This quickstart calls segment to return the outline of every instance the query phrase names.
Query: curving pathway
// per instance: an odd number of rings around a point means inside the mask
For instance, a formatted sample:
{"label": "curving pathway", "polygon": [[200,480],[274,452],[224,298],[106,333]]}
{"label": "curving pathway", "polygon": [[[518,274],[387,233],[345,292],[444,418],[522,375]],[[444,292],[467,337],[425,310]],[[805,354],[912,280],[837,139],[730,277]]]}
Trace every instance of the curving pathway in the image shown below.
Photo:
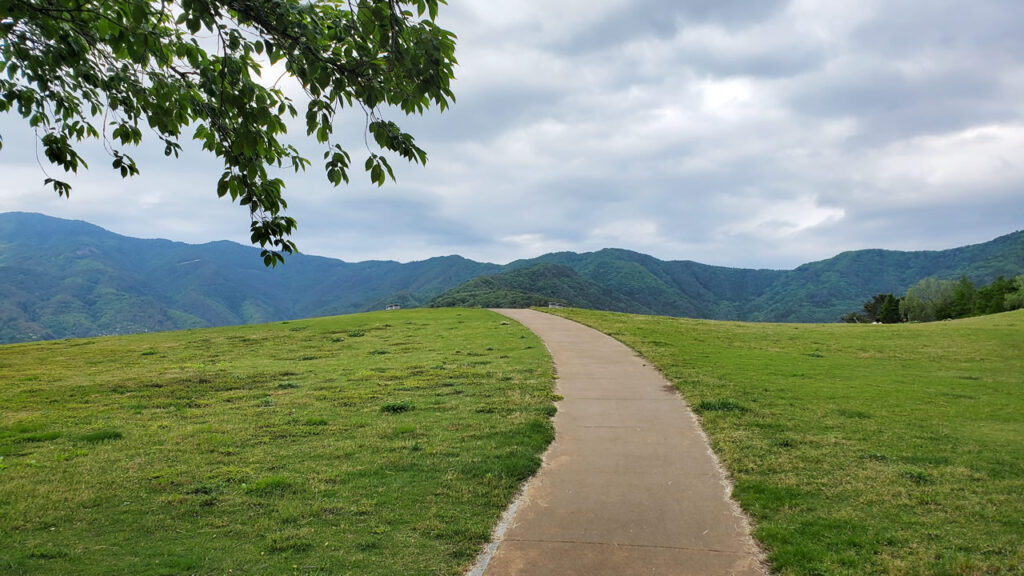
{"label": "curving pathway", "polygon": [[495,540],[470,574],[490,576],[709,575],[759,575],[764,573],[746,521],[729,497],[729,489],[694,415],[663,376],[627,347],[600,332],[563,318],[531,310],[496,310],[533,330],[547,345],[558,371],[557,392],[564,398],[554,419],[556,439],[545,454],[545,463],[496,532]]}

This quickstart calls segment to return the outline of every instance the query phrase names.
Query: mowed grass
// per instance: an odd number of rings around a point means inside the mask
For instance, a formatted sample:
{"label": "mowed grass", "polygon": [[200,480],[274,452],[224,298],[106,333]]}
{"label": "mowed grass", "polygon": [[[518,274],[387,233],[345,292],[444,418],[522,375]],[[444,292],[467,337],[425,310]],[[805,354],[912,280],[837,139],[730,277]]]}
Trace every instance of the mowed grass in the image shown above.
{"label": "mowed grass", "polygon": [[555,312],[602,330],[639,351],[662,370],[701,417],[714,448],[735,480],[734,496],[756,522],[755,536],[765,545],[774,572],[786,574],[1024,574],[1024,311],[950,322],[916,325],[776,325],[689,320],[572,310]]}
{"label": "mowed grass", "polygon": [[543,345],[520,325],[487,311],[409,310],[253,326],[2,346],[0,356],[0,574],[276,574],[371,575],[456,574],[472,560],[519,485],[538,468],[540,454],[552,438],[552,367]]}

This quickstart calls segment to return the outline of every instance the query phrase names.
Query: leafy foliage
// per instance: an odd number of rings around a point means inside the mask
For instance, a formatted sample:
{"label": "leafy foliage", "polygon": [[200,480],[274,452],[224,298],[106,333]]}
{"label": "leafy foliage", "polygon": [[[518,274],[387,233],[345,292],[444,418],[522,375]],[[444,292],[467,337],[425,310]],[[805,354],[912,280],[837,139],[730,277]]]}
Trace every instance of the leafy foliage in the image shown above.
{"label": "leafy foliage", "polygon": [[902,300],[890,294],[877,294],[863,305],[863,313],[851,312],[840,317],[845,323],[896,323],[902,321],[901,304]]}
{"label": "leafy foliage", "polygon": [[891,294],[888,294],[879,310],[878,321],[884,324],[890,324],[900,322],[902,319],[899,306],[900,299],[895,297]]}
{"label": "leafy foliage", "polygon": [[[346,2],[287,0],[176,1],[136,0],[4,0],[0,14],[0,111],[15,111],[37,130],[47,161],[70,173],[88,165],[76,148],[78,141],[101,138],[122,178],[137,174],[140,168],[124,148],[141,144],[146,127],[163,143],[165,156],[178,155],[184,130],[193,129],[192,137],[225,163],[215,191],[250,208],[252,243],[261,245],[265,265],[274,265],[296,249],[289,236],[297,223],[285,214],[284,183],[270,168],[304,170],[311,162],[283,140],[286,116],[298,116],[297,106],[279,86],[263,79],[268,65],[279,64],[305,90],[305,128],[323,146],[327,180],[336,185],[349,180],[350,154],[333,140],[335,118],[343,107],[361,106],[367,117],[367,129],[378,146],[412,162],[425,163],[426,154],[407,133],[380,115],[382,106],[418,114],[434,103],[443,110],[453,98],[454,35],[434,24],[440,0],[357,0]],[[394,173],[385,156],[371,151],[363,167],[378,186]],[[68,182],[47,177],[46,182],[62,197],[72,190]]]}
{"label": "leafy foliage", "polygon": [[945,312],[955,295],[955,282],[948,280],[942,280],[932,277],[921,280],[909,289],[904,300],[904,312],[910,321],[931,321],[945,317]]}
{"label": "leafy foliage", "polygon": [[895,323],[904,319],[924,322],[999,313],[1024,307],[1024,302],[1018,295],[1024,286],[1024,276],[1013,280],[1007,280],[1001,275],[988,285],[978,288],[964,275],[957,281],[940,279],[932,277],[923,279],[909,288],[904,298],[897,298],[890,294],[879,294],[864,304],[864,314],[852,312],[841,317],[846,322],[868,322]]}
{"label": "leafy foliage", "polygon": [[1024,305],[1015,304],[1017,294],[1021,291],[1021,287],[1024,283],[1024,276],[1009,280],[1001,276],[988,285],[980,288],[976,292],[973,307],[973,313],[979,315],[993,314],[1020,308],[1024,308]]}
{"label": "leafy foliage", "polygon": [[1013,282],[1013,290],[1005,294],[1004,299],[1004,305],[1006,309],[1011,310],[1021,309],[1024,308],[1024,274],[1015,278]]}

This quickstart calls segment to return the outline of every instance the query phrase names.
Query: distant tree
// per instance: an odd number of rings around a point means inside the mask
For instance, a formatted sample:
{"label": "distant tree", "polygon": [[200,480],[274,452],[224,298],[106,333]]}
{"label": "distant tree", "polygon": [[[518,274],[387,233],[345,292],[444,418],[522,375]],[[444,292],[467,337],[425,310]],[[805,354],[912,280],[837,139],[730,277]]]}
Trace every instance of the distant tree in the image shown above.
{"label": "distant tree", "polygon": [[942,280],[935,278],[926,278],[921,280],[908,290],[906,296],[902,299],[901,314],[911,321],[926,322],[947,317],[948,310],[955,297],[957,282],[949,280]]}
{"label": "distant tree", "polygon": [[841,320],[848,323],[862,323],[885,322],[881,319],[882,315],[883,307],[888,300],[893,300],[898,304],[895,313],[897,319],[900,315],[898,305],[899,299],[895,298],[893,294],[887,294],[881,293],[873,296],[871,300],[866,301],[863,306],[861,313],[855,312],[851,312],[842,316]]}
{"label": "distant tree", "polygon": [[864,313],[869,322],[879,321],[880,314],[883,306],[887,299],[892,297],[892,294],[877,294],[869,301],[865,302],[863,307]]}
{"label": "distant tree", "polygon": [[962,318],[970,316],[974,313],[974,307],[977,290],[971,281],[962,275],[960,279],[955,286],[953,301],[950,304],[946,313],[939,312],[941,318]]}
{"label": "distant tree", "polygon": [[900,299],[895,297],[891,294],[888,294],[879,310],[878,321],[887,324],[898,323],[902,320],[899,303]]}
{"label": "distant tree", "polygon": [[1009,310],[1006,306],[1006,296],[1015,291],[1015,285],[1013,280],[1008,280],[1000,276],[990,284],[982,287],[977,290],[974,301],[973,312],[978,315],[993,314]]}
{"label": "distant tree", "polygon": [[1001,276],[988,285],[978,288],[964,275],[957,281],[925,278],[910,288],[905,297],[899,298],[892,294],[877,294],[863,304],[863,312],[850,312],[842,316],[841,321],[849,323],[895,323],[907,320],[922,322],[998,313],[1004,311],[1024,308],[1024,274],[1009,281]]}
{"label": "distant tree", "polygon": [[[0,0],[0,112],[14,111],[36,129],[46,160],[69,173],[88,166],[75,147],[83,138],[101,139],[123,178],[139,173],[139,167],[123,147],[139,145],[146,127],[163,143],[165,156],[178,155],[183,130],[193,130],[192,138],[225,163],[215,189],[219,197],[229,196],[250,210],[252,242],[263,247],[264,263],[274,265],[296,249],[289,237],[297,223],[285,215],[284,182],[267,169],[305,169],[310,163],[295,147],[280,140],[287,127],[282,117],[298,115],[295,105],[273,79],[262,78],[265,63],[277,64],[305,90],[305,131],[324,147],[326,178],[334,185],[349,181],[350,154],[331,138],[340,109],[358,106],[366,116],[366,131],[381,150],[388,150],[412,162],[425,163],[426,153],[394,123],[382,118],[383,107],[416,114],[433,104],[444,110],[453,98],[454,35],[434,24],[441,0]],[[394,173],[385,156],[369,149],[364,166],[373,182],[381,186]],[[69,195],[69,183],[48,176],[45,181],[61,196]]]}
{"label": "distant tree", "polygon": [[1016,277],[1012,282],[1013,286],[1013,290],[1007,293],[1004,298],[1004,306],[1005,310],[1015,310],[1024,308],[1024,275]]}

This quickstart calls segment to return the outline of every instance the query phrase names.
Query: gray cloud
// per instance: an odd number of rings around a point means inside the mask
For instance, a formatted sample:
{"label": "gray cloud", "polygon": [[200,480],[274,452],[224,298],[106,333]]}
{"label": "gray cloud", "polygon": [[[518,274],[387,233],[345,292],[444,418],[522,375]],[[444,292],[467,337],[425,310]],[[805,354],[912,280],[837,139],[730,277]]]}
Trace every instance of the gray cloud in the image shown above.
{"label": "gray cloud", "polygon": [[[1009,1],[886,2],[870,0],[740,2],[645,0],[527,0],[513,4],[466,0],[442,9],[442,24],[459,34],[457,102],[450,111],[409,118],[388,115],[412,132],[431,155],[428,167],[396,165],[399,182],[377,189],[357,170],[349,187],[331,188],[315,164],[309,173],[288,177],[289,211],[301,223],[296,239],[303,251],[347,259],[417,259],[452,253],[499,263],[555,250],[592,250],[614,245],[669,259],[687,259],[732,266],[787,267],[857,248],[936,249],[983,241],[1020,228],[1024,218],[1024,66],[1024,7]],[[166,162],[155,145],[139,152],[144,175],[124,182],[111,171],[100,147],[88,148],[93,169],[77,178],[71,203],[42,188],[29,133],[16,118],[0,118],[6,146],[0,153],[0,210],[32,210],[89,220],[122,233],[184,240],[247,239],[246,211],[213,196],[219,165],[190,144],[182,161]],[[361,112],[349,110],[339,126],[355,160],[364,154]],[[320,159],[315,147],[303,144],[310,158]],[[294,121],[296,140],[305,130]]]}

